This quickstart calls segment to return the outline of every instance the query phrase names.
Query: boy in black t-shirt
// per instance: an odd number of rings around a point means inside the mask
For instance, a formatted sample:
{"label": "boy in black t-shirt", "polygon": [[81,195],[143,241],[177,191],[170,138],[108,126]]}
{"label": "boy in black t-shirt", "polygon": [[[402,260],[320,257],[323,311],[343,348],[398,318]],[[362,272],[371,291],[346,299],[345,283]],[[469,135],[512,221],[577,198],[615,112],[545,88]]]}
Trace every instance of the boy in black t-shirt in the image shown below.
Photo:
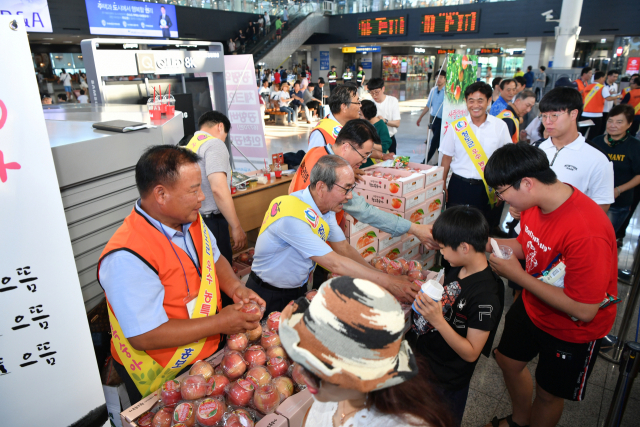
{"label": "boy in black t-shirt", "polygon": [[[419,293],[415,303],[418,312],[428,321],[432,328],[416,340],[416,350],[426,357],[436,380],[435,386],[449,403],[459,425],[463,415],[472,375],[481,352],[488,357],[502,313],[504,302],[504,284],[488,265],[485,250],[489,236],[489,224],[477,208],[466,206],[458,206],[448,209],[435,221],[433,228],[433,239],[440,244],[442,256],[451,264],[452,268],[445,278],[443,300],[437,303],[424,293]],[[451,306],[444,314],[443,306]]]}

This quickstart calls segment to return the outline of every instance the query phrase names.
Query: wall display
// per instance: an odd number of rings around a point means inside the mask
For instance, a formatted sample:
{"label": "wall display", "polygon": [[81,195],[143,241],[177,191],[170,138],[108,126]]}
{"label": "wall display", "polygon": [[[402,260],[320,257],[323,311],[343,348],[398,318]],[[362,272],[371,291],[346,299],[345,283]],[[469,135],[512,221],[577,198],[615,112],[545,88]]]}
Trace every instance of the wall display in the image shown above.
{"label": "wall display", "polygon": [[106,2],[91,0],[85,0],[91,34],[100,35],[135,36],[173,38],[179,38],[175,6],[152,3],[145,3],[137,1],[119,0],[113,0]]}
{"label": "wall display", "polygon": [[399,17],[391,17],[371,18],[359,20],[359,24],[358,35],[362,37],[377,36],[387,36],[406,35],[406,16],[401,16]]}
{"label": "wall display", "polygon": [[53,32],[51,20],[49,12],[47,0],[32,0],[28,1],[22,0],[0,0],[0,15],[9,15],[22,20],[27,32],[45,32],[49,33]]}
{"label": "wall display", "polygon": [[456,50],[454,49],[438,49],[437,52],[437,54],[455,54],[456,52]]}
{"label": "wall display", "polygon": [[429,61],[430,56],[418,55],[384,55],[382,58],[382,78],[386,81],[401,81],[401,74],[406,73],[406,81],[413,81],[426,80]]}
{"label": "wall display", "polygon": [[479,10],[467,13],[451,12],[423,15],[421,23],[421,33],[425,34],[472,33],[479,31]]}
{"label": "wall display", "polygon": [[320,51],[320,70],[329,70],[330,68],[330,52],[328,51]]}
{"label": "wall display", "polygon": [[[228,116],[232,126],[229,138],[256,167],[260,168],[268,157],[264,127],[264,121],[262,117],[254,70],[253,55],[227,55],[224,57],[225,63],[225,74],[228,109]],[[254,167],[232,146],[232,153],[234,160],[234,171],[243,172],[254,171]]]}
{"label": "wall display", "polygon": [[629,57],[627,63],[626,73],[627,75],[631,75],[640,72],[640,58],[636,57]]}
{"label": "wall display", "polygon": [[342,49],[342,53],[362,53],[377,52],[381,52],[381,46],[361,46],[357,47],[354,46],[350,47],[343,47]]}
{"label": "wall display", "polygon": [[481,48],[476,51],[477,54],[502,54],[503,52],[502,48]]}
{"label": "wall display", "polygon": [[370,58],[364,59],[363,57],[360,64],[364,70],[368,69],[372,69],[372,63]]}
{"label": "wall display", "polygon": [[[0,387],[2,394],[2,425],[11,426],[37,425],[37,418],[46,419],[45,424],[64,426],[92,424],[105,402],[68,230],[43,112],[37,86],[33,84],[33,66],[25,24],[18,18],[0,15],[0,51],[12,60],[0,62],[0,73],[6,83],[0,95],[0,218],[3,226],[0,248]],[[46,398],[36,398],[33,387],[38,384],[44,389],[58,388],[57,392],[46,393]],[[35,190],[38,197],[29,197]]]}

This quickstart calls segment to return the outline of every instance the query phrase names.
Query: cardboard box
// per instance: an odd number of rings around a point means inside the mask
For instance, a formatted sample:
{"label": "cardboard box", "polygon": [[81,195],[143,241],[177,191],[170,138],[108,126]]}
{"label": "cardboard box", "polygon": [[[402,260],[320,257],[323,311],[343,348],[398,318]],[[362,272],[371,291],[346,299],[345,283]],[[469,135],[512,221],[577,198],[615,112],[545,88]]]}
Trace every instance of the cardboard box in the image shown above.
{"label": "cardboard box", "polygon": [[371,245],[361,250],[359,250],[365,261],[370,263],[373,258],[378,255],[378,251],[376,246]]}
{"label": "cardboard box", "polygon": [[373,246],[378,250],[378,232],[372,228],[370,230],[366,229],[360,232],[351,235],[348,239],[350,245],[359,251],[364,248],[368,246]]}
{"label": "cardboard box", "polygon": [[239,270],[236,274],[238,278],[242,278],[242,277],[247,275],[250,274],[251,270],[251,266],[245,264],[237,261],[233,261],[233,267],[235,267]]}
{"label": "cardboard box", "polygon": [[382,210],[408,220],[413,223],[417,223],[421,221],[425,217],[427,208],[427,203],[422,203],[403,212],[403,211],[382,208]]}
{"label": "cardboard box", "polygon": [[423,261],[422,260],[423,267],[424,269],[428,269],[432,268],[435,264],[435,255],[431,255],[433,256],[429,257]]}
{"label": "cardboard box", "polygon": [[436,166],[428,165],[417,163],[409,162],[407,166],[413,169],[420,170],[420,173],[425,175],[425,186],[429,186],[429,184],[439,181],[444,179],[444,168],[440,166]]}
{"label": "cardboard box", "polygon": [[425,201],[437,195],[441,195],[443,193],[444,189],[444,181],[442,180],[443,181],[438,181],[429,185],[425,187],[426,192],[426,196]]}
{"label": "cardboard box", "polygon": [[386,249],[397,243],[401,242],[403,236],[399,236],[393,237],[391,234],[387,233],[381,233],[379,238],[378,247],[378,251],[381,252]]}
{"label": "cardboard box", "polygon": [[431,197],[426,200],[425,205],[425,213],[429,214],[436,211],[442,211],[444,206],[444,193],[438,194]]}
{"label": "cardboard box", "polygon": [[413,260],[417,260],[421,255],[419,252],[419,244],[412,247],[411,247],[402,254],[401,257],[408,261]]}
{"label": "cardboard box", "polygon": [[429,224],[435,222],[435,221],[440,215],[442,211],[441,210],[437,210],[428,214],[422,219],[422,223],[425,224]]}
{"label": "cardboard box", "polygon": [[[402,252],[405,252],[412,248],[420,245],[421,243],[419,239],[415,236],[410,234],[405,234],[402,239],[401,244],[402,242]],[[419,247],[415,253],[419,254]]]}
{"label": "cardboard box", "polygon": [[[286,399],[276,410],[276,414],[283,416],[288,420],[288,426],[302,426],[305,415],[307,411],[313,403],[313,398],[310,392],[306,389]],[[255,427],[266,427],[271,425],[267,423],[262,424],[263,418]]]}
{"label": "cardboard box", "polygon": [[379,256],[385,256],[391,260],[395,260],[401,257],[403,251],[402,250],[402,242],[400,241],[388,247],[384,250],[380,250],[379,252]]}
{"label": "cardboard box", "polygon": [[[424,189],[420,189],[402,196],[392,196],[385,194],[366,191],[364,196],[369,204],[382,208],[399,212],[405,212],[410,209],[418,206],[426,201],[427,197],[426,193]],[[442,192],[442,184],[440,188]]]}
{"label": "cardboard box", "polygon": [[349,237],[354,234],[361,232],[365,230],[369,231],[372,230],[378,232],[378,230],[371,226],[363,222],[359,221],[350,215],[345,213],[344,218],[345,219],[343,224],[340,225],[346,237]]}
{"label": "cardboard box", "polygon": [[431,250],[427,249],[425,245],[421,244],[420,247],[420,254],[426,257],[427,258],[431,256],[436,254],[437,250]]}
{"label": "cardboard box", "polygon": [[[369,191],[397,196],[401,196],[415,191],[424,188],[425,184],[425,175],[400,169],[375,167],[365,168],[366,175],[361,176],[364,182],[358,182],[356,187]],[[368,174],[377,172],[384,174],[392,174],[395,178],[392,180],[380,177],[375,177]]]}

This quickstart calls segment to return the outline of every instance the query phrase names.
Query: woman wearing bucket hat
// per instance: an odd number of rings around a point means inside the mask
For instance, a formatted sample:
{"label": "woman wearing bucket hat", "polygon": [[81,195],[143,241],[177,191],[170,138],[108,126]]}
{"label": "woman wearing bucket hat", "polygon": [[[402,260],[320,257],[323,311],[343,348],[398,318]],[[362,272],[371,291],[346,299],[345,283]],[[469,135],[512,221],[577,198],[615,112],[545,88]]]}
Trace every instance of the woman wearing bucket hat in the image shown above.
{"label": "woman wearing bucket hat", "polygon": [[344,276],[327,281],[320,288],[312,302],[300,297],[283,311],[279,328],[282,343],[288,356],[304,368],[304,377],[308,390],[314,395],[314,401],[305,418],[305,427],[328,426],[376,427],[389,426],[418,426],[441,427],[452,425],[452,419],[439,398],[429,385],[426,374],[418,364],[407,342],[403,338],[405,320],[400,304],[388,291],[369,281]]}

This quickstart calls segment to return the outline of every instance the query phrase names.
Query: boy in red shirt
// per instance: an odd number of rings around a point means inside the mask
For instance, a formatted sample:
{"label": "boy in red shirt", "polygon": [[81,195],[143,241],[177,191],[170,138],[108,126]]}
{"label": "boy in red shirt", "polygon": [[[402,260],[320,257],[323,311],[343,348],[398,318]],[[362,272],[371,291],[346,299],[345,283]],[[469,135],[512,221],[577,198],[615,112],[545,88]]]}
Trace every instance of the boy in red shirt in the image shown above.
{"label": "boy in red shirt", "polygon": [[[596,360],[601,340],[612,328],[616,315],[616,306],[603,304],[608,295],[617,295],[617,253],[615,233],[603,210],[576,188],[558,181],[543,150],[526,144],[507,144],[492,155],[484,171],[487,184],[494,188],[498,197],[521,212],[521,232],[517,239],[498,240],[499,245],[509,245],[515,254],[507,261],[491,255],[490,264],[494,272],[524,287],[522,297],[515,301],[506,316],[504,331],[495,355],[503,374],[512,401],[513,415],[501,420],[494,418],[491,424],[502,426],[555,426],[562,415],[564,400],[580,401],[584,399],[588,380]],[[536,371],[536,398],[531,405],[533,387],[532,378],[526,366],[537,354],[539,359]],[[526,260],[526,272],[521,266],[517,258]]]}

